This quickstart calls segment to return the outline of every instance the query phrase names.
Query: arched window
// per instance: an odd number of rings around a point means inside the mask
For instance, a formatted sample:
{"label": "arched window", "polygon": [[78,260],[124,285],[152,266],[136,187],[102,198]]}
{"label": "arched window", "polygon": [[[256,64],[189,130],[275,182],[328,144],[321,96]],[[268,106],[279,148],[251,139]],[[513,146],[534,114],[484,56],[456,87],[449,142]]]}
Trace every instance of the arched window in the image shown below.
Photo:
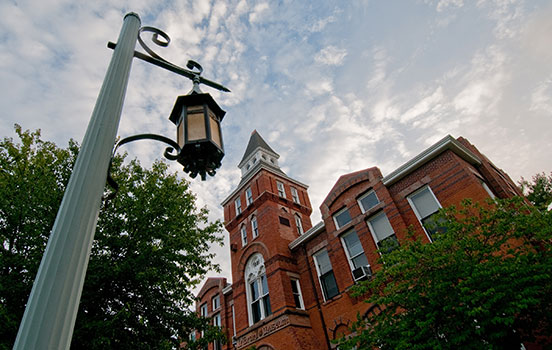
{"label": "arched window", "polygon": [[248,305],[249,323],[251,325],[263,319],[271,314],[271,308],[266,273],[264,264],[264,260],[261,254],[255,253],[247,262],[245,269],[246,291]]}

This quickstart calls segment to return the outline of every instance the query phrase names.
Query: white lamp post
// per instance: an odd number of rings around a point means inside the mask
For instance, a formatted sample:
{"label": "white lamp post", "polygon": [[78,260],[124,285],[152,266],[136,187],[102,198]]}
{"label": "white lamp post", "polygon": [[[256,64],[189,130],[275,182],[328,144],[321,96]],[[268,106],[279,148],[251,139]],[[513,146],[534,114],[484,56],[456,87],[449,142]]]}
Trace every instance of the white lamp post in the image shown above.
{"label": "white lamp post", "polygon": [[[153,42],[167,47],[169,39],[166,34],[154,28],[146,27],[140,28],[141,22],[137,13],[129,13],[124,18],[123,25],[116,45],[111,43],[107,46],[115,49],[98,97],[71,176],[53,226],[48,243],[33,285],[14,345],[14,349],[69,349],[84,281],[109,166],[116,137],[131,67],[132,60],[134,56],[193,79],[195,84],[203,83],[225,91],[230,91],[220,85],[200,77],[202,67],[194,62],[201,71],[195,72],[178,67],[164,60],[148,49],[138,35],[142,31],[154,31]],[[137,39],[151,57],[135,51]],[[196,169],[196,172],[214,174],[214,169]],[[163,36],[167,42],[157,41],[157,35]],[[178,160],[182,163],[183,155],[179,148]],[[158,135],[156,139],[165,138]]]}

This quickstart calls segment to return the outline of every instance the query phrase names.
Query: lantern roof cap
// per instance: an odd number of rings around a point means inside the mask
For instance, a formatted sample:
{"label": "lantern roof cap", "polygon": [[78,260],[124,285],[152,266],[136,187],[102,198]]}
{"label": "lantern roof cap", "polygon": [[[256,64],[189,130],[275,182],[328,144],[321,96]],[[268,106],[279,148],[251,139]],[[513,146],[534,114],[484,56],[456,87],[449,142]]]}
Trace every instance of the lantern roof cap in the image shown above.
{"label": "lantern roof cap", "polygon": [[189,106],[207,104],[210,109],[219,117],[221,122],[226,112],[221,109],[216,102],[209,93],[198,93],[193,90],[190,94],[178,96],[173,109],[168,119],[175,124],[177,124],[181,116],[183,106]]}

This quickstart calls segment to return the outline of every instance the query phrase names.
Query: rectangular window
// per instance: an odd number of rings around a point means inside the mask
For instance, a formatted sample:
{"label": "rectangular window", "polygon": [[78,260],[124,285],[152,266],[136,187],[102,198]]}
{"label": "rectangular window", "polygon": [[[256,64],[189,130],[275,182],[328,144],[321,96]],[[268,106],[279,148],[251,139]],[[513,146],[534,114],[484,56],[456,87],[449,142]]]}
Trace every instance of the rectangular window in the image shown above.
{"label": "rectangular window", "polygon": [[207,317],[208,311],[207,303],[205,303],[200,306],[200,315],[203,317]]}
{"label": "rectangular window", "polygon": [[385,213],[381,211],[381,213],[370,218],[367,222],[371,233],[376,244],[380,250],[381,253],[386,253],[394,249],[398,246],[398,241],[390,223]]}
{"label": "rectangular window", "polygon": [[305,309],[302,296],[301,291],[299,280],[295,279],[291,279],[291,286],[296,308],[301,309]]}
{"label": "rectangular window", "polygon": [[343,209],[334,214],[333,218],[337,229],[341,228],[347,224],[351,221],[351,217],[349,212],[347,208],[343,208]]}
{"label": "rectangular window", "polygon": [[362,245],[355,230],[351,230],[345,234],[341,237],[349,263],[355,281],[365,279],[371,276],[371,271],[369,267],[369,263],[364,252]]}
{"label": "rectangular window", "polygon": [[239,196],[235,201],[235,207],[236,215],[238,215],[242,212],[241,205],[241,200]]}
{"label": "rectangular window", "polygon": [[301,217],[297,214],[295,216],[295,220],[298,232],[300,235],[304,233],[302,225]]}
{"label": "rectangular window", "polygon": [[251,310],[253,324],[268,316],[271,315],[271,308],[268,289],[267,279],[265,274],[259,279],[257,279],[250,283],[251,303]]}
{"label": "rectangular window", "polygon": [[277,181],[277,183],[278,195],[283,198],[286,198],[285,192],[284,185],[283,183]]}
{"label": "rectangular window", "polygon": [[324,298],[324,300],[330,299],[339,294],[338,288],[333,272],[332,267],[327,251],[324,249],[314,255],[315,264]]}
{"label": "rectangular window", "polygon": [[357,200],[362,211],[364,213],[379,204],[379,200],[376,195],[375,191],[371,190],[370,191],[366,193],[361,196]]}
{"label": "rectangular window", "polygon": [[[221,315],[222,314],[218,313],[217,314],[213,316],[213,326],[220,327],[222,327],[221,320]],[[213,343],[213,349],[216,350],[222,350],[222,345],[220,341],[216,341],[214,342]]]}
{"label": "rectangular window", "polygon": [[219,327],[223,326],[221,324],[221,315],[222,314],[218,313],[217,314],[213,316],[213,325]]}
{"label": "rectangular window", "polygon": [[253,218],[251,220],[252,230],[252,234],[253,238],[255,238],[257,237],[259,233],[258,232],[258,225],[257,220],[255,216],[253,216]]}
{"label": "rectangular window", "polygon": [[253,197],[251,187],[248,187],[246,190],[246,201],[248,207],[253,201]]}
{"label": "rectangular window", "polygon": [[234,305],[232,305],[231,307],[232,317],[233,331],[233,335],[235,338],[236,334],[236,327],[235,316]]}
{"label": "rectangular window", "polygon": [[245,225],[243,225],[240,230],[241,233],[242,245],[243,246],[247,245],[247,233]]}
{"label": "rectangular window", "polygon": [[216,294],[212,299],[212,309],[213,311],[218,309],[219,307],[220,309],[220,295]]}
{"label": "rectangular window", "polygon": [[300,204],[300,202],[298,194],[297,189],[293,187],[291,187],[291,193],[293,202]]}
{"label": "rectangular window", "polygon": [[408,197],[407,198],[423,228],[431,241],[433,241],[433,235],[438,232],[442,232],[445,227],[440,227],[438,222],[435,219],[435,215],[441,207],[441,206],[437,199],[428,185]]}

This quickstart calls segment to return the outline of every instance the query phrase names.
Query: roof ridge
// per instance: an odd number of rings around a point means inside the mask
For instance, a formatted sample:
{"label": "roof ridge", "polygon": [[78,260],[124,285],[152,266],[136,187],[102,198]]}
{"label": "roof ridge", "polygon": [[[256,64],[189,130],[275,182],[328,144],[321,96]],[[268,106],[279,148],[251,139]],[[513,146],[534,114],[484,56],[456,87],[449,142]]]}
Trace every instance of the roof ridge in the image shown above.
{"label": "roof ridge", "polygon": [[264,149],[278,156],[279,156],[268,144],[261,136],[255,128],[251,134],[249,141],[243,156],[238,166],[239,166],[259,147]]}

